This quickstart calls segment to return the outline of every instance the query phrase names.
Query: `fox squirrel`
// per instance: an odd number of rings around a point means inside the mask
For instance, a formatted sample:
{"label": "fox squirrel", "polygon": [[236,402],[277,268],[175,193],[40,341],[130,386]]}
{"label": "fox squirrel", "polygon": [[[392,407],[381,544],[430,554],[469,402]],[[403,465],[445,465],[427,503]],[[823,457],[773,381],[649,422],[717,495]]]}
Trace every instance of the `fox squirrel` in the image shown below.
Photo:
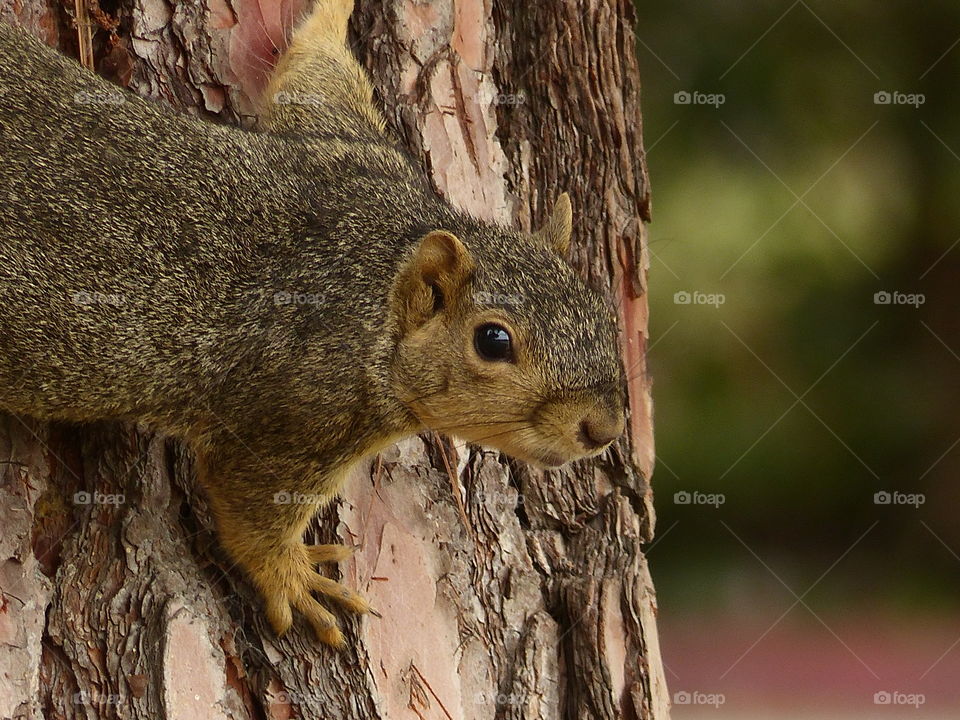
{"label": "fox squirrel", "polygon": [[544,228],[532,235],[475,220],[437,197],[374,107],[370,82],[345,43],[352,0],[318,0],[276,68],[265,94],[262,132],[251,132],[186,117],[115,87],[9,25],[0,30],[0,409],[39,418],[79,422],[110,418],[137,419],[185,441],[196,454],[199,481],[210,498],[221,543],[261,592],[269,621],[278,634],[290,628],[294,607],[311,623],[320,641],[338,647],[344,642],[337,620],[317,596],[360,614],[371,609],[361,596],[318,572],[316,566],[348,557],[345,546],[304,544],[304,530],[319,506],[334,496],[352,466],[405,436],[430,429],[495,447],[516,458],[549,467],[600,453],[623,432],[624,382],[615,316],[562,259],[573,229],[570,200],[562,194]]}

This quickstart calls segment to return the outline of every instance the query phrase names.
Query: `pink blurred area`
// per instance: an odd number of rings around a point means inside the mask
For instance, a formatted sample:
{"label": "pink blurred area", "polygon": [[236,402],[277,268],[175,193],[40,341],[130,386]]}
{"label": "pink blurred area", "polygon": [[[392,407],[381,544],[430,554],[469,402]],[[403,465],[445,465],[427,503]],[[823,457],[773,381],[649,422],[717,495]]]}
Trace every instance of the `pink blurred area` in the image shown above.
{"label": "pink blurred area", "polygon": [[308,4],[305,0],[236,0],[230,4],[224,0],[211,0],[211,28],[229,32],[229,49],[230,65],[243,92],[251,98],[259,96],[274,64],[287,45],[292,29],[296,26]]}
{"label": "pink blurred area", "polygon": [[716,720],[740,719],[811,720],[877,718],[910,718],[917,720],[960,718],[960,618],[939,616],[910,617],[908,613],[892,615],[871,611],[869,597],[848,610],[813,613],[799,604],[791,610],[792,598],[780,607],[757,607],[735,616],[676,614],[662,608],[659,615],[660,635],[675,720],[711,719]]}

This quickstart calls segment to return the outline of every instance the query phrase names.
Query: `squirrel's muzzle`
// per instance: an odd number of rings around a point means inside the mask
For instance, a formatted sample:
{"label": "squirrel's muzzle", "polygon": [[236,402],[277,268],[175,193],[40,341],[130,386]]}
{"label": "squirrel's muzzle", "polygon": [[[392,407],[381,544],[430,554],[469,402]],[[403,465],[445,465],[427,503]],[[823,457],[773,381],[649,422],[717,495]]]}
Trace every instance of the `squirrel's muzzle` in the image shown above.
{"label": "squirrel's muzzle", "polygon": [[536,463],[549,467],[556,467],[565,463],[600,454],[623,433],[625,426],[623,406],[615,396],[586,393],[563,397],[540,407],[533,415],[534,424],[542,433],[529,452],[523,452],[524,447],[510,449],[522,458],[532,455]]}
{"label": "squirrel's muzzle", "polygon": [[618,438],[624,430],[624,422],[621,414],[614,415],[602,410],[588,413],[580,422],[577,434],[577,439],[589,453],[600,451]]}

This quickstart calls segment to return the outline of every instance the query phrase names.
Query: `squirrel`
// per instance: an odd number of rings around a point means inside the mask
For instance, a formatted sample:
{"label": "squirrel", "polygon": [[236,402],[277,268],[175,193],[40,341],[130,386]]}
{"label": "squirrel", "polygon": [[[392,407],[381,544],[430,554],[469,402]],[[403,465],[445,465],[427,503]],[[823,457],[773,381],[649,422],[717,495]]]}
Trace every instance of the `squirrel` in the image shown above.
{"label": "squirrel", "polygon": [[266,616],[278,635],[291,628],[294,608],[307,619],[320,642],[341,647],[345,639],[329,603],[360,614],[372,609],[359,594],[320,573],[316,566],[350,556],[344,545],[305,545],[303,533],[320,506],[335,496],[350,469],[400,439],[429,429],[495,448],[519,460],[550,468],[603,452],[624,431],[624,378],[615,313],[563,259],[572,233],[571,202],[563,193],[540,231],[527,233],[472,218],[438,197],[374,104],[371,82],[346,43],[353,0],[316,0],[269,79],[257,132],[186,116],[107,82],[11,25],[0,27],[0,410],[45,419],[78,423],[112,418],[138,421],[185,442],[195,455],[198,481],[209,498],[218,539],[262,596]]}

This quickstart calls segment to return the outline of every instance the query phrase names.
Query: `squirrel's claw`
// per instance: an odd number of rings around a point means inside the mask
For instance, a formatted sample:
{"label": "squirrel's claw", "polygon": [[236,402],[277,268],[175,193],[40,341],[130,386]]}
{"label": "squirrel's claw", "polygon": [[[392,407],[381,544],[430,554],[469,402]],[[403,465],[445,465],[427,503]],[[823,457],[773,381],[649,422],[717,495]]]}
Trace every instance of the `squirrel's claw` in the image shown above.
{"label": "squirrel's claw", "polygon": [[338,603],[344,608],[356,613],[362,614],[370,612],[370,605],[363,597],[335,581],[318,574],[311,578],[310,589],[330,598]]}
{"label": "squirrel's claw", "polygon": [[318,573],[314,568],[315,564],[322,562],[334,562],[352,555],[353,549],[337,545],[308,546],[301,544],[261,563],[260,570],[254,573],[254,579],[264,598],[268,620],[278,636],[283,634],[290,628],[293,620],[291,606],[300,611],[311,625],[319,641],[340,649],[346,643],[335,616],[311,593],[315,592],[336,602],[344,608],[357,613],[368,613],[371,609],[368,603],[362,596],[339,583]]}
{"label": "squirrel's claw", "polygon": [[305,592],[295,603],[295,607],[302,613],[313,628],[317,638],[321,642],[341,650],[345,645],[345,640],[336,619],[322,604]]}

